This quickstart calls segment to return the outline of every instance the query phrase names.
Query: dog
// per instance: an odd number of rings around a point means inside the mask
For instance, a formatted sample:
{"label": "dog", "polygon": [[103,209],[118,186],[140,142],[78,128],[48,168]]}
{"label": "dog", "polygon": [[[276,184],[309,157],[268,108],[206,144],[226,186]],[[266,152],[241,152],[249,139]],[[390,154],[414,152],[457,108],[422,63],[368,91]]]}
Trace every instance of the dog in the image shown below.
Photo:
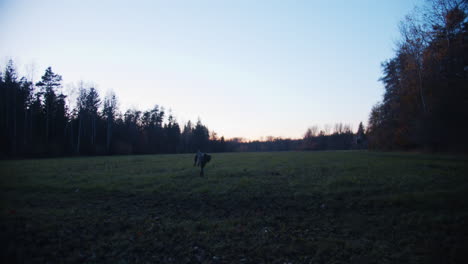
{"label": "dog", "polygon": [[195,156],[194,161],[194,166],[200,166],[201,170],[200,172],[200,176],[204,176],[204,168],[207,163],[211,160],[211,155],[204,153],[203,153],[198,150]]}

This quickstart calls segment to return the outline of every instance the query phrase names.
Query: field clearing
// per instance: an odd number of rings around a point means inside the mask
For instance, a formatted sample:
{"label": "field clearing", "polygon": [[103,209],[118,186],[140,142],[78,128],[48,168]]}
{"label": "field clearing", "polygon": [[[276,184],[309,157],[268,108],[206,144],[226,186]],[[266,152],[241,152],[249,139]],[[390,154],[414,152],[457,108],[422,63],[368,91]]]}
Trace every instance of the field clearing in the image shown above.
{"label": "field clearing", "polygon": [[205,167],[205,177],[199,177],[191,154],[139,156],[95,157],[0,161],[0,222],[2,250],[2,263],[464,263],[468,257],[468,156],[428,155],[409,153],[385,153],[361,151],[334,152],[215,153],[211,162]]}

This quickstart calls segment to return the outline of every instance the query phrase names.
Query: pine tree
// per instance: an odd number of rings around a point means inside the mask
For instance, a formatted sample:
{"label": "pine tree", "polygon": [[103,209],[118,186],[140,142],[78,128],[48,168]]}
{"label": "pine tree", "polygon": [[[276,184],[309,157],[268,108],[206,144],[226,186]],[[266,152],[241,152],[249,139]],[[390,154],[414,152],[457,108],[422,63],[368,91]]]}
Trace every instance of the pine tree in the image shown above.
{"label": "pine tree", "polygon": [[56,93],[57,89],[61,87],[62,76],[56,74],[52,71],[51,67],[48,67],[45,72],[45,74],[41,77],[41,81],[35,84],[40,88],[40,94],[43,99],[43,107],[45,114],[46,119],[45,122],[45,139],[47,145],[52,136],[52,132],[54,127],[56,118],[63,118],[61,117],[57,117],[57,103],[58,99]]}

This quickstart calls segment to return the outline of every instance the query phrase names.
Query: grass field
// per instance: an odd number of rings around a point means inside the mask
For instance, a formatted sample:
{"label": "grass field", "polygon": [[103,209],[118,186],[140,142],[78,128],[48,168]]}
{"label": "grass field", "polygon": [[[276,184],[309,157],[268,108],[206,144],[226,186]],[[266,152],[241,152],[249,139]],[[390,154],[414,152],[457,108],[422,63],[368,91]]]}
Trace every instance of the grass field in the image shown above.
{"label": "grass field", "polygon": [[468,156],[425,155],[409,153],[394,153],[354,152],[213,153],[213,158],[206,168],[204,177],[199,177],[197,169],[193,167],[193,155],[127,156],[0,161],[1,212],[0,217],[2,263],[464,263],[468,257]]}

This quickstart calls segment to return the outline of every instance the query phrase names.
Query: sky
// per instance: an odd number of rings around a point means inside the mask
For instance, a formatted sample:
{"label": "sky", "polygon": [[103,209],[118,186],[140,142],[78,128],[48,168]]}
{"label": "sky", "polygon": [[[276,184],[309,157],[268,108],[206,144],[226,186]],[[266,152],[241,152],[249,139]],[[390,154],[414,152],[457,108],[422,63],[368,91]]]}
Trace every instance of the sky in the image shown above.
{"label": "sky", "polygon": [[122,113],[129,108],[147,110],[157,104],[171,111],[180,123],[199,120],[219,136],[258,139],[267,136],[301,138],[309,126],[316,125],[320,128],[340,122],[350,124],[355,131],[361,121],[366,125],[371,107],[381,99],[384,89],[378,80],[381,76],[381,63],[394,55],[395,43],[399,40],[398,24],[421,0],[400,0],[274,1],[249,0],[231,1],[183,1],[53,0],[0,0],[0,69],[3,70],[8,59],[13,59],[19,73],[37,81],[48,66],[63,77],[63,90],[73,102],[73,89],[79,81],[95,85],[103,98],[110,90],[117,94]]}

